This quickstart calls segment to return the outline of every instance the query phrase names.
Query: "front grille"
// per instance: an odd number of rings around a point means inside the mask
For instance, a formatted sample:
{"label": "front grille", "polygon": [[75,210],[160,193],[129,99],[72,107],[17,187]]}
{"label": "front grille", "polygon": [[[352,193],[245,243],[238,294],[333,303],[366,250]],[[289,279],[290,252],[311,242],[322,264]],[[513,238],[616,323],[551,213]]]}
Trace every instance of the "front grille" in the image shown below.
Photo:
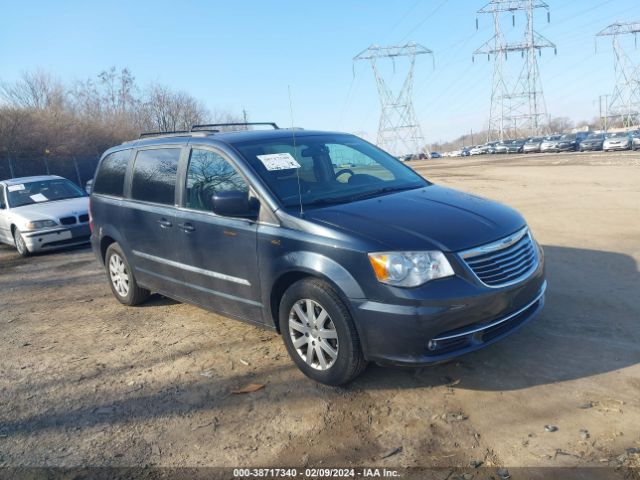
{"label": "front grille", "polygon": [[66,225],[72,225],[76,223],[76,217],[72,216],[68,216],[70,217],[66,217],[60,218],[60,220],[61,224]]}
{"label": "front grille", "polygon": [[87,214],[83,214],[79,216],[79,222],[81,223],[85,223],[89,221],[89,215]]}
{"label": "front grille", "polygon": [[491,244],[461,253],[463,259],[477,277],[488,286],[497,287],[514,283],[526,277],[537,267],[538,259],[534,244],[527,227],[511,236]]}

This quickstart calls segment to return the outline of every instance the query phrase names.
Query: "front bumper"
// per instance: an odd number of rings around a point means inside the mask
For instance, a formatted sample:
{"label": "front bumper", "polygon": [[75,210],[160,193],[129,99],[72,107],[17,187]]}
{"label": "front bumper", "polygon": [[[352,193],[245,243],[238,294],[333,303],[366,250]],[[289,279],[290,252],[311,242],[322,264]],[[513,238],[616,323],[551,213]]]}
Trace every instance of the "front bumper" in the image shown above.
{"label": "front bumper", "polygon": [[[387,304],[364,300],[351,300],[351,304],[362,342],[364,353],[367,360],[381,364],[403,366],[416,366],[434,364],[477,350],[496,342],[517,330],[539,313],[543,307],[546,285],[543,260],[536,270],[524,281],[512,286],[497,289],[454,287],[450,293],[448,288],[442,288],[442,293],[447,292],[451,297],[423,301],[417,306]],[[455,295],[456,290],[463,295]]]}
{"label": "front bumper", "polygon": [[616,144],[603,146],[604,151],[605,150],[614,151],[630,150],[630,145],[631,144],[628,143],[624,144]]}
{"label": "front bumper", "polygon": [[83,244],[89,242],[90,236],[90,232],[89,223],[75,225],[70,227],[61,227],[35,231],[29,231],[22,234],[27,247],[30,252],[35,252]]}
{"label": "front bumper", "polygon": [[597,151],[602,150],[604,144],[600,143],[596,143],[592,144],[590,143],[588,144],[582,144],[580,145],[580,149],[584,151]]}
{"label": "front bumper", "polygon": [[552,151],[558,152],[571,151],[576,151],[576,146],[575,144],[572,144],[568,145],[557,145]]}

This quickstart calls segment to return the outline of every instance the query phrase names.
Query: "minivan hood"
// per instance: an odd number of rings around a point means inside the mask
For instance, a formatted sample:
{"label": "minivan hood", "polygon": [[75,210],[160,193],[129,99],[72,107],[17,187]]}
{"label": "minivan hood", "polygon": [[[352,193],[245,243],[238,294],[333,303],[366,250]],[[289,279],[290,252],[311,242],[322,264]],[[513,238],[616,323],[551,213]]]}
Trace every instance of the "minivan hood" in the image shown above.
{"label": "minivan hood", "polygon": [[523,217],[513,209],[486,199],[441,186],[431,185],[426,187],[387,195],[364,200],[306,211],[305,218],[313,222],[321,223],[381,244],[382,248],[397,250],[421,250],[436,249],[444,251],[458,251],[491,242],[515,232],[526,224]]}
{"label": "minivan hood", "polygon": [[12,214],[26,221],[43,220],[49,219],[56,220],[65,216],[86,214],[88,211],[89,197],[78,197],[76,198],[33,204],[17,207],[11,209]]}

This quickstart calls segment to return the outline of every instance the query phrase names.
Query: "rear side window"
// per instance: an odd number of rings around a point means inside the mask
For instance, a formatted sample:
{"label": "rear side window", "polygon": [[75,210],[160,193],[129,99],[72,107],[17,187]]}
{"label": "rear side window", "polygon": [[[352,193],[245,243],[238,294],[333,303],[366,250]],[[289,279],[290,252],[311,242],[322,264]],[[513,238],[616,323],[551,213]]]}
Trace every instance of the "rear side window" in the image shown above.
{"label": "rear side window", "polygon": [[122,150],[111,154],[103,159],[97,172],[93,188],[93,192],[106,195],[123,196],[125,175],[128,162],[130,156],[131,150]]}
{"label": "rear side window", "polygon": [[177,148],[159,148],[139,151],[134,162],[131,195],[133,199],[168,205],[174,205],[175,190],[177,170],[181,149]]}

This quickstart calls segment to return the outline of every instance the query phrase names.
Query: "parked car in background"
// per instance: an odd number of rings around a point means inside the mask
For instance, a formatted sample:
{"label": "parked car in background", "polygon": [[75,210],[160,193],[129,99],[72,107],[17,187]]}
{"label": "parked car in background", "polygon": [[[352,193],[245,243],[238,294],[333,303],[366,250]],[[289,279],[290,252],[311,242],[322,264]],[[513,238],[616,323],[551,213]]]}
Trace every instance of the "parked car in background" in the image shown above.
{"label": "parked car in background", "polygon": [[523,151],[524,144],[526,143],[527,139],[517,139],[510,142],[506,143],[507,151],[506,153],[522,153]]}
{"label": "parked car in background", "polygon": [[606,133],[590,133],[587,137],[580,142],[579,147],[579,151],[594,151],[603,149],[603,144],[606,138]]}
{"label": "parked car in background", "polygon": [[431,152],[431,158],[434,159],[441,158],[441,154],[437,152]]}
{"label": "parked car in background", "polygon": [[547,152],[553,152],[556,146],[556,142],[560,139],[561,135],[555,134],[551,135],[544,137],[544,138],[540,145],[540,152],[544,153]]}
{"label": "parked car in background", "polygon": [[580,142],[585,139],[588,134],[587,132],[579,132],[577,133],[571,133],[563,134],[556,142],[552,150],[556,152],[571,151],[578,151]]}
{"label": "parked car in background", "polygon": [[503,154],[507,153],[507,144],[511,141],[503,141],[497,143],[494,148],[496,154]]}
{"label": "parked car in background", "polygon": [[[124,143],[106,151],[99,163],[91,196],[92,246],[116,300],[127,306],[144,302],[153,291],[280,332],[291,359],[307,377],[331,385],[348,383],[363,371],[367,362],[411,366],[432,364],[485,347],[520,328],[543,308],[546,284],[543,252],[519,212],[492,201],[433,184],[387,153],[353,135],[313,131],[263,130],[217,133],[218,124],[215,131],[167,134]],[[344,158],[358,158],[358,166],[343,169]]]}
{"label": "parked car in background", "polygon": [[638,131],[636,131],[632,136],[632,150],[640,150],[640,130]]}
{"label": "parked car in background", "polygon": [[481,155],[486,153],[486,152],[483,147],[483,145],[478,145],[471,147],[469,150],[470,155]]}
{"label": "parked car in background", "polygon": [[523,152],[526,153],[539,153],[540,151],[541,144],[543,140],[543,137],[533,137],[528,139],[525,143],[523,147]]}
{"label": "parked car in background", "polygon": [[493,142],[488,142],[483,145],[482,147],[486,154],[495,154],[496,152],[495,147],[500,142],[496,141],[491,141]]}
{"label": "parked car in background", "polygon": [[19,254],[25,257],[32,253],[85,243],[89,242],[90,233],[89,224],[89,198],[83,190],[67,179],[52,175],[25,177],[0,181],[0,242],[15,246]]}
{"label": "parked car in background", "polygon": [[602,149],[605,151],[623,150],[627,150],[631,149],[632,145],[632,134],[629,132],[616,132],[612,133],[604,140]]}

